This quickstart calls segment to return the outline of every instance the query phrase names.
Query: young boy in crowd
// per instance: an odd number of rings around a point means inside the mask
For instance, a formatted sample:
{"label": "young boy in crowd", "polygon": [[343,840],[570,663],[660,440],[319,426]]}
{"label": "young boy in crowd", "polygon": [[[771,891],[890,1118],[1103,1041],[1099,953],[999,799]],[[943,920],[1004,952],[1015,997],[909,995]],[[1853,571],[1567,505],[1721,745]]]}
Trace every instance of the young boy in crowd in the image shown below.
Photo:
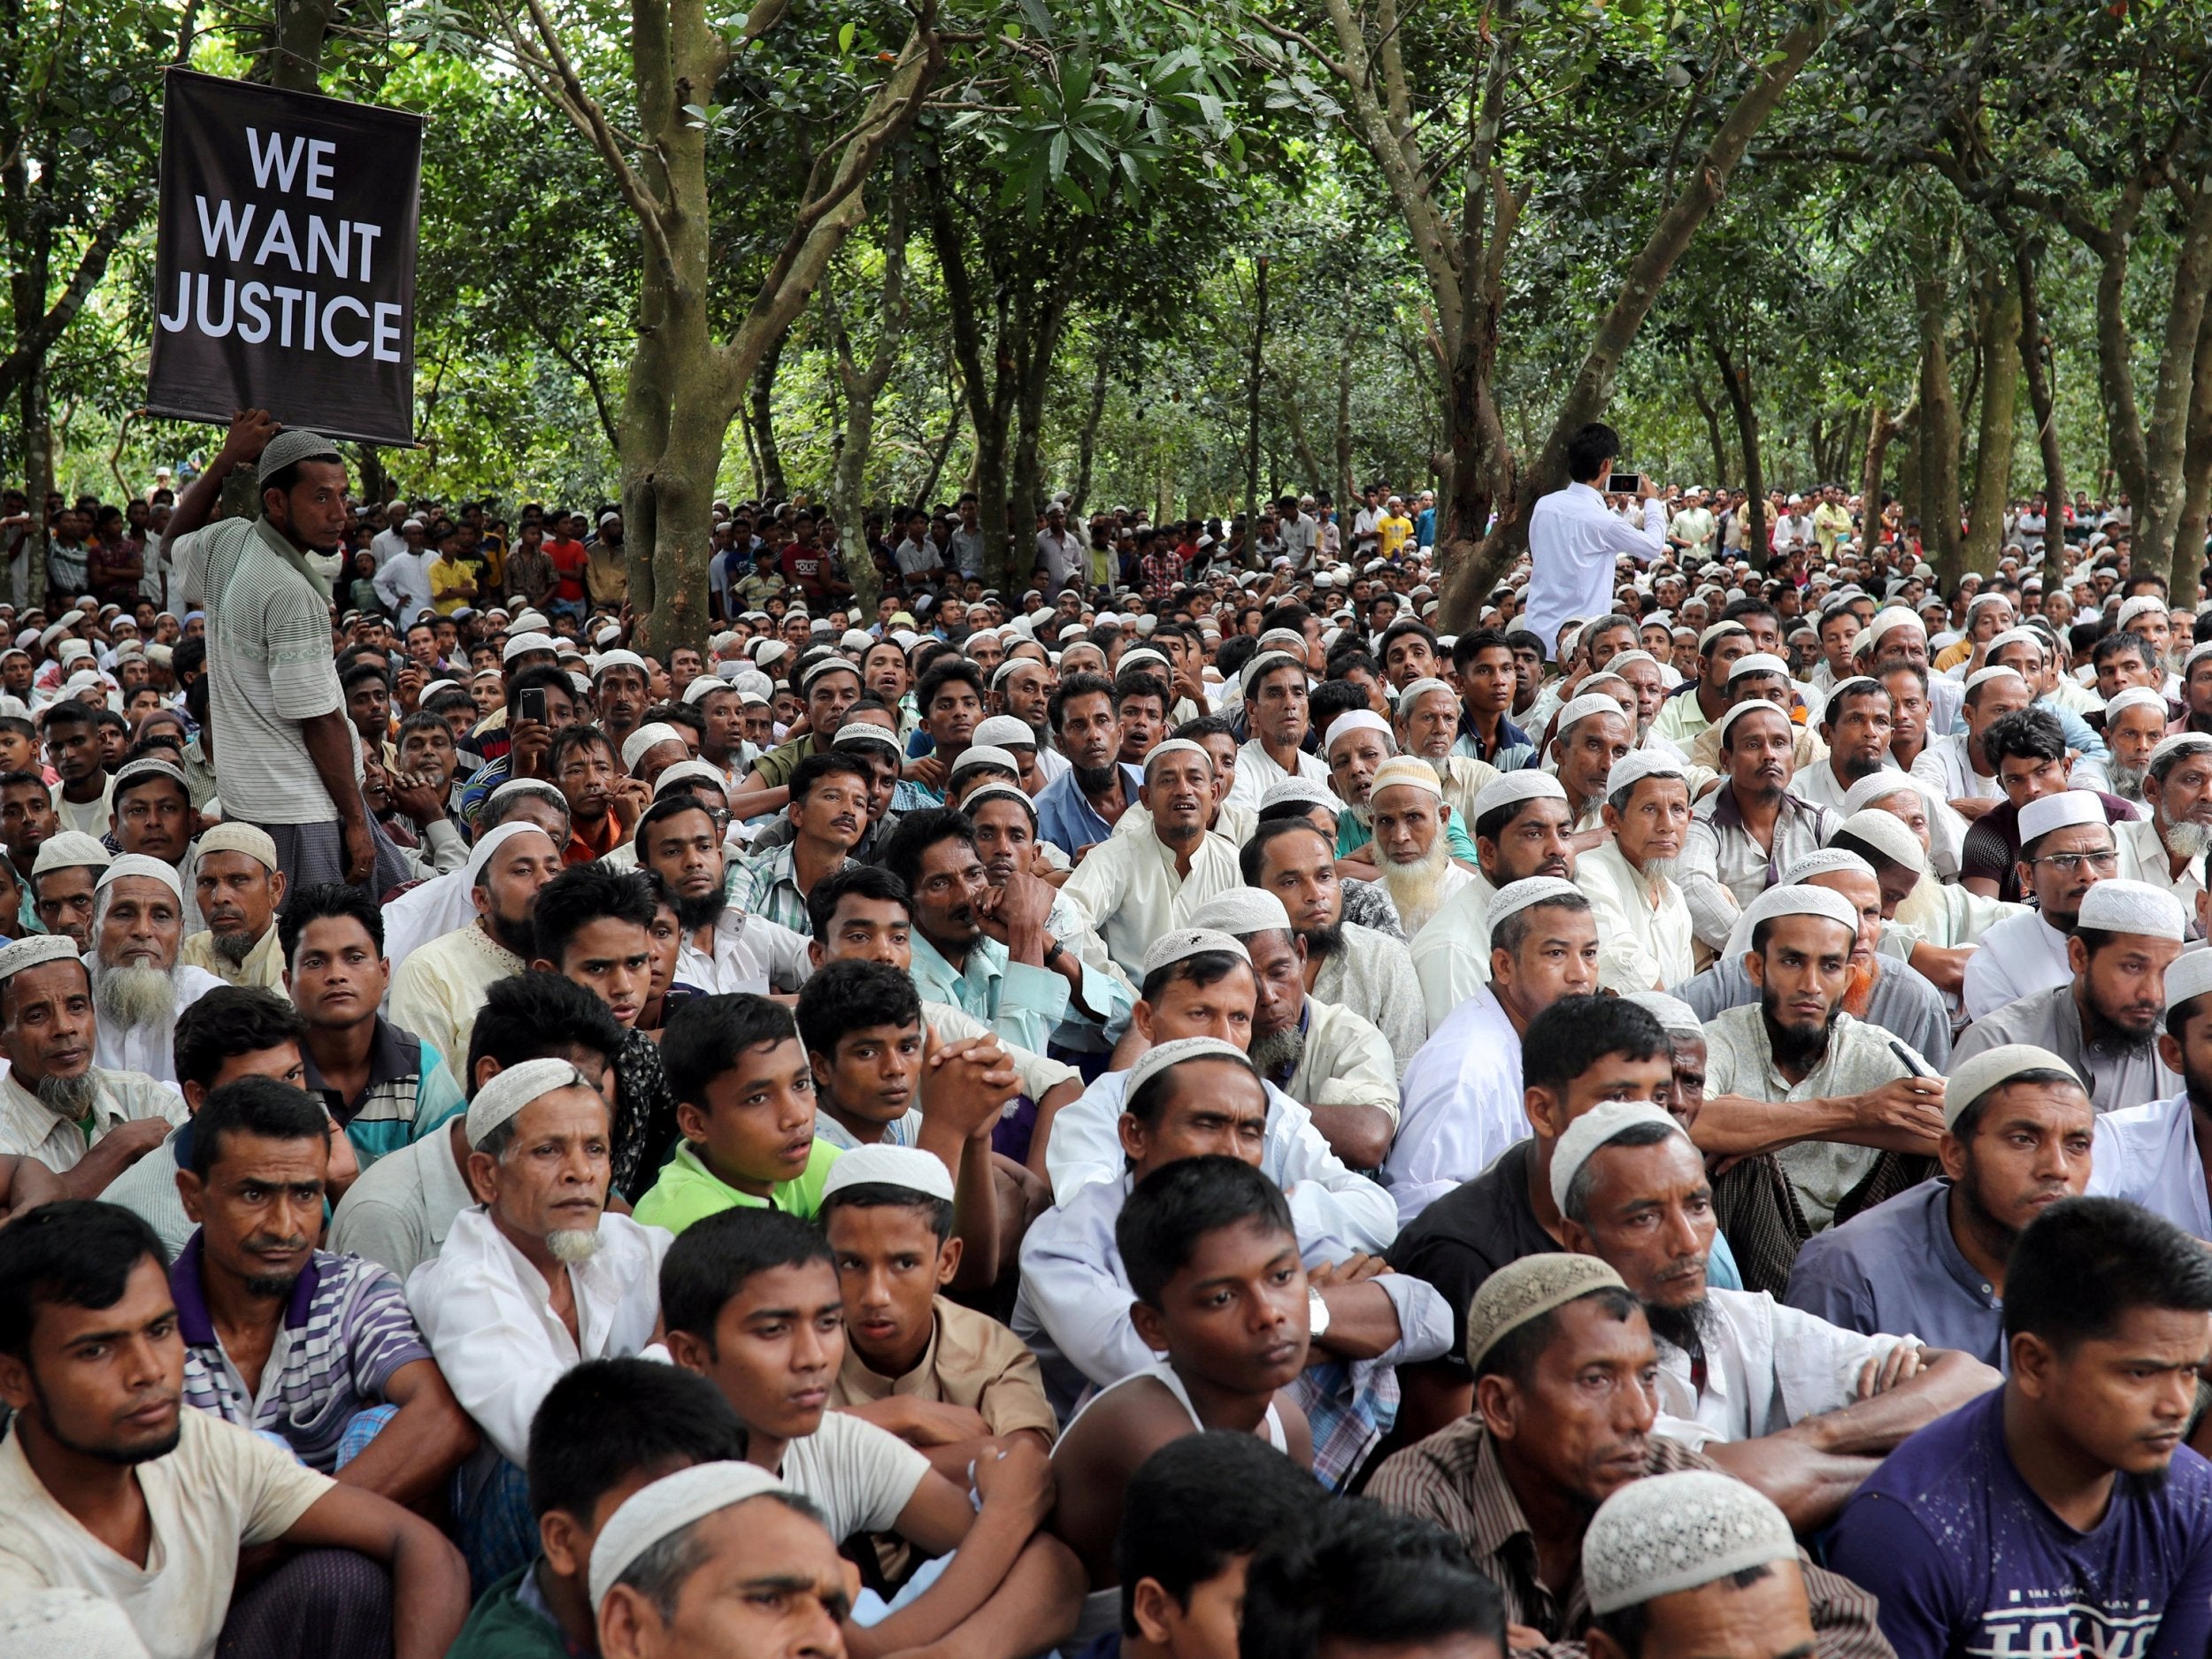
{"label": "young boy in crowd", "polygon": [[958,1270],[964,1242],[953,1235],[954,1188],[941,1162],[918,1148],[871,1145],[844,1154],[825,1186],[822,1217],[843,1302],[847,1353],[831,1391],[831,1402],[898,1435],[923,1451],[937,1471],[960,1480],[978,1456],[1014,1437],[1028,1437],[1048,1450],[1058,1431],[1034,1355],[1000,1323],[940,1294]]}
{"label": "young boy in crowd", "polygon": [[934,1471],[924,1456],[883,1429],[826,1406],[844,1357],[843,1306],[827,1243],[810,1225],[782,1212],[753,1206],[729,1210],[703,1218],[678,1238],[664,1263],[660,1287],[669,1348],[677,1363],[713,1381],[746,1427],[745,1460],[772,1471],[820,1508],[833,1538],[892,1532],[926,1555],[947,1556],[925,1586],[919,1573],[884,1618],[848,1632],[848,1652],[861,1659],[939,1641],[965,1659],[1017,1659],[1052,1646],[1071,1629],[1081,1589],[1079,1568],[1064,1549],[1036,1531],[1050,1509],[1051,1469],[1041,1450],[1022,1436],[975,1459],[973,1503],[965,1486]]}

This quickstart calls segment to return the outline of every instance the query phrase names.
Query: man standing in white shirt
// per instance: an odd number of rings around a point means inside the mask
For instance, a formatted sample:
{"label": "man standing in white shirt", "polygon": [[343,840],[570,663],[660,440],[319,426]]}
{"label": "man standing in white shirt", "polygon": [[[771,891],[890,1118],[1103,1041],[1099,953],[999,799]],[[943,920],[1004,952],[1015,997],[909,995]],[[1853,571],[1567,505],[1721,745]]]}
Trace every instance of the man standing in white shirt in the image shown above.
{"label": "man standing in white shirt", "polygon": [[1046,510],[1046,528],[1036,533],[1034,565],[1047,571],[1047,588],[1056,593],[1071,581],[1079,583],[1085,566],[1085,550],[1081,540],[1067,528],[1064,504],[1056,500]]}
{"label": "man standing in white shirt", "polygon": [[1578,431],[1568,444],[1569,486],[1538,501],[1529,517],[1529,537],[1532,566],[1525,622],[1550,652],[1555,649],[1558,629],[1571,618],[1602,616],[1613,611],[1615,558],[1624,553],[1646,565],[1665,550],[1666,514],[1648,476],[1640,480],[1641,529],[1624,522],[1609,511],[1601,489],[1621,445],[1617,433],[1603,423],[1594,423]]}

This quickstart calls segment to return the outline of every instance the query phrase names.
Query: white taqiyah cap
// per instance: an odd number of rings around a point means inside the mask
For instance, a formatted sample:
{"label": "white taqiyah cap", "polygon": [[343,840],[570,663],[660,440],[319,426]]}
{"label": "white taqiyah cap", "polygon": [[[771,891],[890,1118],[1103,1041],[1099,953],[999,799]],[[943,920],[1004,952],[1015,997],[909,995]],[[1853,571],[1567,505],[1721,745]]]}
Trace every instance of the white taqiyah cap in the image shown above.
{"label": "white taqiyah cap", "polygon": [[511,663],[520,656],[534,652],[557,654],[558,642],[548,634],[532,630],[511,634],[502,649],[502,663]]}
{"label": "white taqiyah cap", "polygon": [[2212,641],[2205,641],[2193,645],[2183,660],[2180,672],[2185,679],[2197,662],[2212,656]]}
{"label": "white taqiyah cap", "polygon": [[1601,693],[1586,692],[1570,700],[1559,710],[1555,728],[1557,734],[1563,736],[1582,720],[1594,716],[1609,714],[1617,718],[1625,718],[1622,704],[1615,697]]}
{"label": "white taqiyah cap", "polygon": [[717,673],[698,675],[686,687],[681,700],[686,706],[695,706],[710,695],[718,691],[733,689],[727,680],[719,675],[718,669],[724,665],[735,670],[741,665],[733,663],[718,665]]}
{"label": "white taqiyah cap", "polygon": [[1855,649],[1868,649],[1890,632],[1900,627],[1909,627],[1925,635],[1925,626],[1916,611],[1901,604],[1892,606],[1878,611],[1854,644]]}
{"label": "white taqiyah cap", "polygon": [[858,676],[859,669],[852,661],[840,655],[833,654],[816,658],[799,672],[798,683],[802,690],[810,690],[816,680],[828,673],[841,672]]}
{"label": "white taqiyah cap", "polygon": [[2017,626],[2001,632],[1992,638],[1985,649],[1985,659],[2013,645],[2023,643],[2033,644],[2040,652],[2047,648],[2047,641],[2044,636],[2035,629],[2028,626]]}
{"label": "white taqiyah cap", "polygon": [[1322,749],[1325,755],[1333,750],[1339,738],[1363,730],[1379,733],[1383,739],[1386,751],[1394,747],[1394,738],[1389,722],[1370,710],[1356,709],[1342,714],[1331,723],[1325,736]]}
{"label": "white taqiyah cap", "polygon": [[1493,933],[1500,922],[1523,910],[1550,903],[1580,901],[1586,906],[1587,900],[1575,883],[1558,877],[1537,876],[1509,883],[1499,890],[1488,907],[1486,920]]}
{"label": "white taqiyah cap", "polygon": [[1867,809],[1873,803],[1902,793],[1913,793],[1931,805],[1941,796],[1933,786],[1907,772],[1886,768],[1854,783],[1846,794],[1844,806],[1846,814],[1855,814]]}
{"label": "white taqiyah cap", "polygon": [[1004,749],[1010,746],[1037,747],[1037,735],[1026,723],[1017,717],[1001,715],[988,718],[976,726],[970,739],[973,744]]}
{"label": "white taqiyah cap", "polygon": [[1989,665],[1977,671],[1967,679],[1964,687],[1964,695],[1970,695],[1981,686],[2001,677],[2009,677],[2025,685],[2024,678],[2014,668],[2005,665]]}
{"label": "white taqiyah cap", "polygon": [[1748,630],[1740,622],[1732,620],[1723,620],[1710,624],[1699,635],[1697,648],[1701,655],[1705,654],[1715,641],[1733,634],[1748,634]]}
{"label": "white taqiyah cap", "polygon": [[1633,750],[1612,764],[1608,772],[1605,787],[1609,798],[1649,778],[1660,777],[1681,780],[1686,783],[1687,774],[1684,763],[1676,756],[1663,749],[1640,749]]}
{"label": "white taqiyah cap", "polygon": [[595,681],[611,669],[618,666],[629,667],[642,674],[649,674],[643,658],[635,653],[626,649],[603,651],[592,666],[591,677]]}
{"label": "white taqiyah cap", "polygon": [[1590,1156],[1621,1133],[1639,1125],[1649,1125],[1682,1133],[1680,1124],[1661,1106],[1643,1101],[1607,1101],[1572,1120],[1554,1146],[1549,1172],[1551,1192],[1563,1214],[1572,1179]]}
{"label": "white taqiyah cap", "polygon": [[1376,769],[1371,781],[1371,800],[1386,789],[1395,787],[1412,787],[1441,799],[1442,785],[1434,769],[1426,760],[1409,756],[1395,756],[1385,761]]}
{"label": "white taqiyah cap", "polygon": [[1401,715],[1409,711],[1415,702],[1423,695],[1440,692],[1456,701],[1460,695],[1455,687],[1442,679],[1431,676],[1418,679],[1408,684],[1399,695],[1396,708]]}
{"label": "white taqiyah cap", "polygon": [[902,752],[896,735],[887,728],[868,721],[850,721],[840,726],[832,740],[833,749],[863,745],[874,745],[887,749],[895,755]]}
{"label": "white taqiyah cap", "polygon": [[1717,739],[1724,743],[1728,733],[1737,721],[1754,711],[1763,711],[1775,715],[1786,725],[1793,725],[1788,710],[1780,704],[1763,697],[1756,697],[1732,704],[1712,725]]}
{"label": "white taqiyah cap", "polygon": [[626,771],[634,772],[642,757],[653,748],[662,743],[672,741],[681,744],[685,741],[682,733],[672,726],[658,722],[651,722],[640,726],[627,736],[622,744],[621,757]]}
{"label": "white taqiyah cap", "polygon": [[1927,873],[1927,857],[1916,835],[1898,817],[1878,809],[1863,808],[1840,819],[1831,836],[1848,835],[1868,845],[1887,859],[1918,873]]}
{"label": "white taqiyah cap", "polygon": [[2170,1011],[2182,1004],[2212,991],[2212,947],[2185,949],[2165,971],[2166,1009]]}
{"label": "white taqiyah cap", "polygon": [[1210,929],[1186,926],[1164,933],[1148,946],[1141,962],[1141,979],[1148,979],[1166,966],[1202,953],[1226,952],[1249,964],[1249,956],[1241,942],[1233,935]]}
{"label": "white taqiyah cap", "polygon": [[1876,872],[1862,856],[1846,849],[1822,848],[1802,854],[1783,867],[1777,878],[1778,886],[1794,886],[1823,874],[1848,872],[1874,879]]}
{"label": "white taqiyah cap", "polygon": [[1645,989],[1626,993],[1625,1000],[1635,1002],[1652,1013],[1670,1037],[1704,1037],[1703,1023],[1694,1009],[1686,1002],[1663,991]]}
{"label": "white taqiyah cap", "polygon": [[2062,1071],[2079,1083],[2079,1076],[2069,1063],[2047,1048],[2029,1044],[2008,1044],[1993,1047],[1955,1064],[1947,1081],[1944,1106],[1945,1128],[1953,1128],[1959,1117],[1993,1089],[2025,1073],[2047,1070]]}
{"label": "white taqiyah cap", "polygon": [[245,823],[226,822],[205,831],[197,840],[197,851],[201,857],[218,852],[234,852],[253,858],[273,872],[280,869],[278,851],[272,837],[265,831]]}
{"label": "white taqiyah cap", "polygon": [[1554,799],[1564,803],[1568,797],[1556,775],[1529,768],[1501,773],[1486,784],[1478,794],[1472,805],[1471,818],[1476,822],[1500,809],[1539,798]]}
{"label": "white taqiyah cap", "polygon": [[2105,703],[2108,731],[2112,720],[2127,710],[2139,707],[2153,709],[2158,713],[2162,723],[2168,714],[2168,704],[2163,694],[2151,687],[2136,686],[2124,688]]}
{"label": "white taqiyah cap", "polygon": [[1142,766],[1142,774],[1148,780],[1155,765],[1166,756],[1178,753],[1194,753],[1206,759],[1210,769],[1211,757],[1202,745],[1191,739],[1171,738],[1156,745],[1145,757]]}
{"label": "white taqiyah cap", "polygon": [[269,442],[257,460],[257,483],[264,483],[285,468],[305,459],[339,459],[337,446],[333,441],[305,428],[283,431]]}
{"label": "white taqiyah cap", "polygon": [[1005,749],[972,741],[950,764],[948,772],[949,780],[956,779],[970,771],[983,767],[996,767],[1019,774],[1018,759]]}
{"label": "white taqiyah cap", "polygon": [[1731,682],[1747,675],[1764,674],[1777,675],[1787,679],[1789,675],[1788,664],[1780,657],[1769,653],[1755,652],[1740,658],[1731,666],[1727,680]]}
{"label": "white taqiyah cap", "polygon": [[1732,943],[1740,939],[1745,950],[1749,950],[1753,933],[1762,923],[1792,916],[1806,915],[1823,917],[1843,926],[1855,941],[1860,921],[1857,910],[1845,897],[1829,888],[1801,885],[1770,887],[1752,901],[1743,911],[1732,934]]}
{"label": "white taqiyah cap", "polygon": [[551,839],[539,825],[522,819],[514,819],[502,824],[480,836],[472,847],[465,868],[468,884],[473,887],[494,854],[507,841],[522,833],[535,833]]}
{"label": "white taqiyah cap", "polygon": [[1260,888],[1240,887],[1225,890],[1192,911],[1190,926],[1245,938],[1266,933],[1291,931],[1292,924],[1286,907],[1274,893]]}
{"label": "white taqiyah cap", "polygon": [[104,889],[118,880],[132,878],[150,879],[165,883],[181,902],[183,895],[180,879],[176,869],[164,860],[136,854],[124,854],[117,856],[109,864],[96,884],[96,889]]}
{"label": "white taqiyah cap", "polygon": [[601,1531],[590,1552],[588,1586],[595,1619],[609,1592],[641,1555],[672,1534],[728,1507],[786,1488],[777,1477],[752,1463],[726,1461],[694,1465],[646,1485],[621,1504]]}
{"label": "white taqiyah cap", "polygon": [[2124,631],[2134,619],[2148,615],[2169,616],[2169,607],[2165,600],[2151,595],[2139,595],[2127,599],[2119,608],[2115,626]]}
{"label": "white taqiyah cap", "polygon": [[65,959],[74,961],[80,959],[80,953],[73,940],[67,934],[31,934],[0,948],[0,981],[28,969]]}
{"label": "white taqiyah cap", "polygon": [[482,1085],[468,1105],[465,1128],[471,1148],[479,1147],[496,1129],[536,1100],[557,1090],[574,1086],[591,1087],[572,1062],[557,1058],[541,1058],[524,1062],[500,1071]]}
{"label": "white taqiyah cap", "polygon": [[2179,944],[2186,938],[2187,918],[2180,902],[2164,887],[2124,877],[2099,880],[2082,898],[2076,928],[2162,938]]}
{"label": "white taqiyah cap", "polygon": [[1286,803],[1295,802],[1310,806],[1319,806],[1333,813],[1341,812],[1344,803],[1326,787],[1316,780],[1294,774],[1271,786],[1261,796],[1258,810],[1263,812]]}
{"label": "white taqiyah cap", "polygon": [[1016,785],[1002,781],[989,781],[968,793],[962,803],[962,809],[972,817],[983,804],[994,800],[1008,800],[1024,807],[1033,826],[1038,815],[1034,803],[1027,794]]}
{"label": "white taqiyah cap", "polygon": [[954,1184],[947,1166],[933,1155],[918,1148],[886,1144],[857,1146],[842,1151],[832,1165],[819,1194],[823,1204],[846,1188],[865,1185],[884,1185],[910,1190],[949,1203],[955,1202]]}
{"label": "white taqiyah cap", "polygon": [[1687,1470],[1629,1481],[1596,1509],[1582,1544],[1582,1571],[1592,1612],[1604,1616],[1795,1556],[1796,1541],[1788,1521],[1770,1499],[1735,1478],[1712,1471]]}
{"label": "white taqiyah cap", "polygon": [[1125,1102],[1155,1077],[1185,1062],[1203,1059],[1232,1060],[1250,1071],[1254,1069],[1248,1055],[1226,1041],[1210,1037],[1178,1039],[1155,1047],[1140,1057],[1131,1069],[1124,1096]]}
{"label": "white taqiyah cap", "polygon": [[30,874],[35,878],[55,869],[79,867],[105,868],[114,858],[99,839],[79,831],[60,831],[41,845]]}
{"label": "white taqiyah cap", "polygon": [[[2212,736],[2194,732],[2182,732],[2164,737],[2153,748],[2147,758],[2147,768],[2151,775],[2162,779],[2164,771],[2176,757],[2194,749],[2212,749]],[[2108,715],[2112,705],[2107,704]]]}
{"label": "white taqiyah cap", "polygon": [[656,798],[686,784],[695,782],[707,784],[726,794],[728,787],[726,778],[718,768],[703,760],[694,758],[672,764],[663,772],[653,787]]}
{"label": "white taqiyah cap", "polygon": [[2087,790],[2068,790],[2033,800],[2019,810],[2017,822],[2022,847],[2054,831],[2075,826],[2107,823],[2105,810],[2097,795]]}

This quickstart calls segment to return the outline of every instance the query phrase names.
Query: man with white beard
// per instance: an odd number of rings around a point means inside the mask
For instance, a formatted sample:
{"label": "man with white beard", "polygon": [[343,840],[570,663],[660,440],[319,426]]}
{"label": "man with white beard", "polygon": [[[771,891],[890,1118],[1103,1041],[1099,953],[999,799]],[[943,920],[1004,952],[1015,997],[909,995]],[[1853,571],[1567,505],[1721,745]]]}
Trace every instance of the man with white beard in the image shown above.
{"label": "man with white beard", "polygon": [[1426,762],[1407,757],[1394,757],[1376,768],[1370,795],[1376,856],[1381,884],[1396,910],[1407,938],[1413,941],[1447,900],[1474,879],[1473,875],[1452,862],[1445,833],[1441,783]]}
{"label": "man with white beard", "polygon": [[2183,732],[2163,739],[2153,749],[2140,781],[2141,800],[2149,811],[2145,819],[2112,826],[2122,878],[2147,882],[2172,893],[2186,916],[2194,917],[2205,886],[2205,855],[2212,847],[2212,736]]}
{"label": "man with white beard", "polygon": [[1417,678],[1402,690],[1393,717],[1400,752],[1428,762],[1443,784],[1445,802],[1471,835],[1473,803],[1482,788],[1499,774],[1496,768],[1486,761],[1455,753],[1463,712],[1460,691],[1440,678]]}
{"label": "man with white beard", "polygon": [[637,1355],[653,1342],[659,1307],[657,1275],[672,1235],[605,1210],[611,1176],[611,1119],[605,1101],[572,1062],[551,1058],[526,1061],[495,1073],[479,1089],[466,1113],[467,1182],[476,1204],[457,1215],[439,1255],[414,1269],[405,1284],[408,1304],[457,1402],[483,1431],[489,1449],[512,1467],[494,1475],[518,1484],[535,1409],[565,1371],[586,1360]]}
{"label": "man with white beard", "polygon": [[87,961],[97,1018],[93,1063],[108,1070],[138,1072],[174,1087],[177,1083],[173,1048],[176,1017],[199,997],[224,983],[213,974],[178,961],[183,936],[183,895],[177,872],[163,859],[138,854],[119,855],[103,873],[96,887],[91,951]]}
{"label": "man with white beard", "polygon": [[2106,765],[2111,794],[2139,805],[2144,802],[2143,781],[2149,766],[2151,754],[2167,735],[2168,703],[2162,694],[2148,687],[2130,686],[2114,695],[2106,703],[2106,739],[2110,754]]}
{"label": "man with white beard", "polygon": [[1578,857],[1575,882],[1591,902],[1601,943],[1598,979],[1602,989],[1617,995],[1665,989],[1694,973],[1694,935],[1690,912],[1676,879],[1692,809],[1686,769],[1680,761],[1660,751],[1636,750],[1613,764],[1607,778],[1603,820],[1612,838]]}

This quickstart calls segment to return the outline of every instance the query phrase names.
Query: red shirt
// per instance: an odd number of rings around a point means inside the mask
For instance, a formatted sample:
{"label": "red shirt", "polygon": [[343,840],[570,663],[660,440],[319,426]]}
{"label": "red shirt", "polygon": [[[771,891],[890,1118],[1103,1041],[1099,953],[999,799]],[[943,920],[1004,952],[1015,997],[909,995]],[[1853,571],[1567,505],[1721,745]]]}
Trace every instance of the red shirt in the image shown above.
{"label": "red shirt", "polygon": [[824,597],[827,591],[821,579],[823,554],[818,545],[803,551],[795,541],[786,544],[779,557],[779,568],[787,580],[797,584],[810,599]]}
{"label": "red shirt", "polygon": [[580,603],[585,598],[584,576],[588,563],[588,554],[583,543],[567,540],[547,540],[541,547],[551,561],[559,578],[556,596],[560,601]]}

